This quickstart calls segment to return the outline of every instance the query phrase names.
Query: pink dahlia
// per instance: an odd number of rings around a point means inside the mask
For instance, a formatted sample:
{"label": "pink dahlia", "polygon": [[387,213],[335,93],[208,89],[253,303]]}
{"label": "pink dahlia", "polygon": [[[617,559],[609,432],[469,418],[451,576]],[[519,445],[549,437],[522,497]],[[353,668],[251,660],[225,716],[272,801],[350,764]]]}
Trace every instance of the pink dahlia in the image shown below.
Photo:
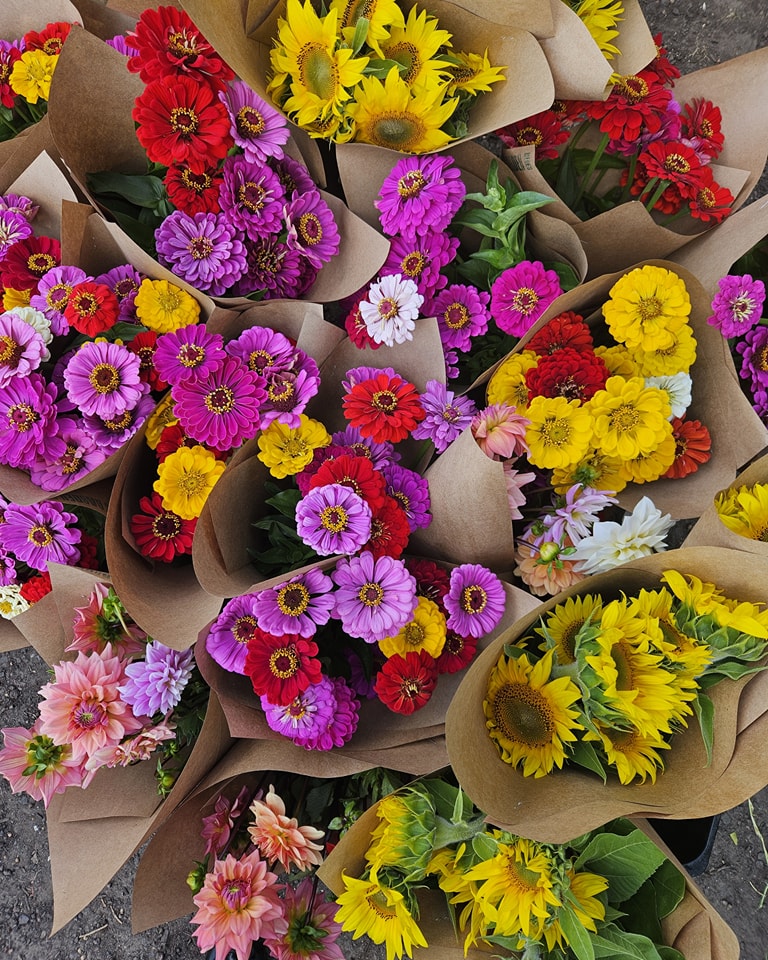
{"label": "pink dahlia", "polygon": [[40,720],[30,730],[22,727],[3,728],[4,746],[0,753],[0,772],[8,781],[13,793],[25,792],[35,800],[42,800],[47,807],[53,795],[62,792],[69,786],[83,786],[87,776],[81,761],[73,759],[70,744],[58,745],[49,737],[40,732]]}
{"label": "pink dahlia", "polygon": [[272,865],[279,862],[284,871],[288,872],[294,865],[300,872],[322,863],[322,844],[316,843],[324,837],[324,832],[310,826],[299,826],[297,819],[286,816],[286,809],[283,801],[270,784],[269,790],[264,798],[254,800],[250,808],[253,820],[248,829],[252,841],[258,848],[263,858]]}

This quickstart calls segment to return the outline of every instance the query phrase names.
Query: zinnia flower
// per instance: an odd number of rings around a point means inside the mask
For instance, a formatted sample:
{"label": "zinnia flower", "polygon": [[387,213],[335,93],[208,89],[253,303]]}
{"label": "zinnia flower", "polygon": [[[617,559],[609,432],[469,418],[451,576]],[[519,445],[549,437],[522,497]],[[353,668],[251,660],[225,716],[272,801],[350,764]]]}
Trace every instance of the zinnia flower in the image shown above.
{"label": "zinnia flower", "polygon": [[245,674],[245,663],[249,641],[258,633],[258,623],[255,607],[256,594],[247,593],[228,601],[210,627],[205,641],[206,649],[214,661],[229,672]]}
{"label": "zinnia flower", "polygon": [[316,269],[330,261],[338,251],[340,244],[340,236],[333,214],[318,191],[312,190],[296,197],[286,204],[284,212],[287,226],[287,243],[290,248],[299,250]]}
{"label": "zinnia flower", "polygon": [[141,283],[134,302],[137,319],[146,327],[160,334],[176,330],[198,322],[200,311],[200,305],[192,296],[176,285],[164,280],[153,280],[145,278]]}
{"label": "zinnia flower", "polygon": [[155,242],[160,262],[196,288],[213,296],[221,296],[234,286],[246,271],[246,250],[238,235],[236,226],[222,214],[207,212],[198,212],[191,216],[177,209],[166,217],[155,232]]}
{"label": "zinnia flower", "polygon": [[558,276],[553,270],[546,270],[540,261],[523,261],[515,266],[504,270],[494,282],[491,291],[490,311],[498,327],[504,332],[520,338],[538,319],[562,292]]}
{"label": "zinnia flower", "polygon": [[305,639],[296,634],[273,635],[256,628],[249,637],[243,669],[245,674],[250,677],[255,693],[273,705],[288,706],[312,684],[320,683],[322,675],[320,662],[316,657],[318,650],[317,644],[311,639]]}
{"label": "zinnia flower", "polygon": [[56,384],[48,384],[40,374],[34,372],[23,378],[15,378],[0,391],[0,461],[15,467],[28,467],[36,457],[44,457],[51,435],[56,433],[54,426],[57,410],[55,403],[57,392]]}
{"label": "zinnia flower", "polygon": [[155,365],[160,376],[168,383],[173,385],[195,376],[206,375],[217,362],[223,359],[225,354],[222,336],[208,331],[205,325],[196,323],[173,330],[158,337],[155,353]]}
{"label": "zinnia flower", "polygon": [[245,157],[252,163],[263,163],[270,157],[283,157],[283,147],[289,138],[290,134],[285,118],[240,80],[234,80],[228,84],[226,88],[219,93],[220,100],[227,108],[230,118],[230,131],[236,145],[242,149]]}
{"label": "zinnia flower", "polygon": [[618,342],[625,343],[629,349],[647,352],[662,350],[672,346],[677,332],[687,324],[691,309],[690,297],[682,279],[667,269],[651,265],[632,270],[615,283],[609,293],[609,299],[603,306],[602,311],[611,334]]}
{"label": "zinnia flower", "polygon": [[311,489],[296,506],[296,525],[298,536],[320,556],[356,553],[369,539],[371,531],[371,508],[360,496],[347,486],[333,483]]}
{"label": "zinnia flower", "polygon": [[707,428],[698,420],[691,420],[675,417],[672,421],[672,430],[675,443],[675,458],[673,464],[664,475],[666,478],[677,479],[688,475],[698,469],[700,465],[707,462],[711,456],[711,437]]}
{"label": "zinnia flower", "polygon": [[412,339],[416,320],[424,299],[418,292],[417,286],[413,281],[398,274],[386,276],[370,285],[367,297],[359,302],[358,309],[369,335],[375,343],[391,347],[396,343],[403,343]]}
{"label": "zinnia flower", "polygon": [[334,615],[339,618],[346,633],[371,643],[394,634],[411,619],[416,603],[416,581],[401,561],[385,556],[375,559],[369,551],[363,551],[360,556],[339,561],[332,575],[336,587]]}
{"label": "zinnia flower", "polygon": [[452,570],[450,576],[450,588],[443,600],[448,613],[447,626],[462,635],[467,635],[478,638],[494,629],[503,615],[506,603],[506,594],[498,577],[482,565],[474,564],[461,564]]}
{"label": "zinnia flower", "polygon": [[158,479],[153,483],[153,488],[162,498],[163,507],[186,520],[191,520],[199,516],[213,487],[225,469],[225,465],[211,452],[198,444],[190,448],[183,446],[164,460],[158,467]]}
{"label": "zinnia flower", "polygon": [[390,376],[384,371],[375,376],[353,385],[343,400],[344,414],[351,424],[359,429],[363,437],[370,437],[377,442],[387,440],[394,443],[407,437],[419,421],[424,418],[425,412],[420,402],[415,386],[396,375]]}
{"label": "zinnia flower", "polygon": [[463,201],[466,191],[461,178],[461,172],[450,157],[440,156],[403,157],[395,165],[383,183],[378,198],[374,203],[380,214],[380,220],[384,233],[390,236],[424,233],[430,230],[441,232],[448,227]]}
{"label": "zinnia flower", "polygon": [[162,498],[154,491],[150,497],[142,497],[139,502],[140,512],[132,515],[129,521],[129,526],[140,553],[149,559],[167,563],[172,561],[177,556],[191,553],[196,520],[185,520],[162,506]]}
{"label": "zinnia flower", "polygon": [[267,633],[278,634],[294,633],[304,637],[311,637],[319,626],[328,622],[333,606],[332,591],[333,583],[329,576],[318,569],[311,569],[307,572],[268,589],[259,591],[254,598],[254,609],[258,619],[258,626]]}
{"label": "zinnia flower", "polygon": [[429,439],[434,444],[436,451],[440,453],[447,449],[470,424],[475,413],[476,409],[473,401],[466,397],[458,397],[437,380],[428,380],[424,392],[419,399],[425,413],[425,417],[412,432],[412,438],[419,440]]}
{"label": "zinnia flower", "polygon": [[425,649],[416,651],[409,651],[403,655],[395,654],[389,657],[378,673],[374,687],[375,692],[382,703],[395,713],[409,715],[424,706],[431,697],[438,678],[437,662]]}
{"label": "zinnia flower", "polygon": [[114,293],[106,285],[93,281],[85,280],[73,286],[63,311],[64,318],[68,325],[87,337],[94,338],[110,329],[117,322],[119,311],[119,303]]}
{"label": "zinnia flower", "polygon": [[83,344],[70,359],[64,371],[63,380],[69,398],[84,414],[97,416],[104,420],[113,420],[137,406],[143,392],[140,374],[140,359],[126,348],[106,341],[91,341]]}
{"label": "zinnia flower", "polygon": [[36,570],[47,570],[49,563],[54,562],[66,565],[75,565],[80,555],[77,545],[81,538],[81,532],[78,528],[78,516],[67,511],[58,501],[43,501],[29,506],[14,503],[8,504],[4,512],[3,522],[0,526],[0,544],[6,550],[14,554],[17,560],[25,563]]}
{"label": "zinnia flower", "polygon": [[474,438],[484,453],[492,459],[505,460],[527,453],[526,429],[530,422],[527,418],[517,413],[515,408],[502,403],[492,405],[475,414],[470,425]]}
{"label": "zinnia flower", "polygon": [[330,437],[323,424],[316,420],[311,419],[301,413],[299,427],[292,428],[276,420],[258,435],[259,458],[268,468],[273,476],[279,479],[301,472],[312,461],[315,449],[330,445]]}
{"label": "zinnia flower", "polygon": [[713,315],[706,321],[711,325],[717,327],[725,338],[741,336],[759,322],[765,298],[765,286],[761,280],[753,280],[749,273],[742,276],[729,275],[718,279],[718,290],[712,301]]}

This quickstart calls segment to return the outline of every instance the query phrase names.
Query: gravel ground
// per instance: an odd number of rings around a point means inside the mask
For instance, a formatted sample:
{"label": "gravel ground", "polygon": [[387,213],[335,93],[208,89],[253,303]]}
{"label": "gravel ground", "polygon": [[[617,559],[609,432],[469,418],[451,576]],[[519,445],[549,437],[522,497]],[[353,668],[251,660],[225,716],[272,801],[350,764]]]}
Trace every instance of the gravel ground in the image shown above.
{"label": "gravel ground", "polygon": [[[199,955],[185,918],[133,937],[130,932],[130,898],[137,857],[132,858],[113,880],[77,918],[49,940],[53,909],[44,810],[25,796],[12,796],[5,780],[0,781],[0,827],[3,836],[0,857],[0,955],[21,960],[118,960],[192,960]],[[768,960],[768,861],[763,836],[768,837],[768,789],[722,817],[707,871],[697,881],[740,938],[743,960]],[[661,30],[672,59],[686,72],[725,60],[768,43],[768,3],[739,0],[644,0],[642,7],[653,32]],[[43,664],[33,651],[0,654],[0,726],[31,725],[36,711],[36,692],[47,679]],[[382,957],[384,953],[347,940],[344,953],[349,960]],[[765,765],[766,756],[754,758]]]}

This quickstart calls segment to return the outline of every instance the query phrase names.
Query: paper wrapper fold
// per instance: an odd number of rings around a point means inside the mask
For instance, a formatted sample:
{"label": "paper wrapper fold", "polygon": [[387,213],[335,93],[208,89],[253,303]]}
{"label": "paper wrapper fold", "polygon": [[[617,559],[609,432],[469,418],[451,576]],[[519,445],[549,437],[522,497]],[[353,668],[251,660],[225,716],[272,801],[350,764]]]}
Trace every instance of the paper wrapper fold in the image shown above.
{"label": "paper wrapper fold", "polygon": [[768,768],[755,761],[751,728],[768,728],[768,677],[765,672],[733,682],[725,680],[708,691],[714,703],[715,728],[712,762],[707,766],[705,748],[697,722],[691,717],[688,728],[675,736],[664,758],[665,768],[654,783],[626,786],[610,775],[606,784],[597,776],[573,767],[539,778],[527,777],[503,760],[487,732],[482,704],[487,692],[489,676],[505,645],[527,634],[538,618],[567,597],[596,592],[607,598],[619,597],[621,590],[630,595],[641,588],[656,589],[663,571],[671,568],[716,584],[729,597],[765,603],[768,561],[754,557],[746,567],[743,554],[721,548],[689,548],[653,555],[582,581],[552,599],[499,635],[471,665],[445,716],[449,759],[463,789],[492,822],[515,833],[545,842],[563,843],[618,816],[688,819],[715,815],[737,805],[768,783]]}
{"label": "paper wrapper fold", "polygon": [[[479,96],[470,112],[467,136],[455,142],[473,139],[551,106],[555,96],[554,84],[546,56],[532,31],[544,36],[552,32],[549,3],[532,0],[510,0],[506,4],[483,0],[481,6],[470,0],[452,3],[447,0],[430,0],[429,13],[438,19],[440,27],[452,33],[454,49],[483,53],[486,49],[492,65],[506,66],[505,81],[493,85],[491,92]],[[284,11],[285,3],[257,0],[222,0],[214,5],[204,0],[183,0],[183,6],[201,31],[238,75],[259,95],[271,103],[266,91],[271,41],[277,34],[277,21]],[[407,10],[413,3],[405,2],[403,6]]]}

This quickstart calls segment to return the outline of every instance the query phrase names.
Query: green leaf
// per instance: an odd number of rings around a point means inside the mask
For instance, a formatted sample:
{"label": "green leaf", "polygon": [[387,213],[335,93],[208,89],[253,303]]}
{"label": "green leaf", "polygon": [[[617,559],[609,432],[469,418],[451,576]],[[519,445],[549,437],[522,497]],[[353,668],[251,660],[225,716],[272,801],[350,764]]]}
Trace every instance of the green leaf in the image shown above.
{"label": "green leaf", "polygon": [[154,209],[159,203],[167,198],[165,186],[161,180],[153,176],[141,175],[130,175],[109,171],[91,174],[87,175],[87,183],[90,190],[100,196],[109,195],[114,195],[123,199],[136,206]]}
{"label": "green leaf", "polygon": [[626,932],[610,924],[600,928],[600,934],[592,934],[592,940],[595,960],[662,960],[655,944],[644,936]]}
{"label": "green leaf", "polygon": [[595,960],[595,953],[590,935],[576,915],[572,907],[565,905],[557,914],[565,937],[570,948],[578,960]]}
{"label": "green leaf", "polygon": [[590,742],[581,741],[577,741],[573,748],[570,759],[579,765],[597,774],[606,784],[607,778],[605,769],[596,751]]}
{"label": "green leaf", "polygon": [[711,698],[701,691],[698,696],[693,702],[693,708],[699,722],[703,740],[705,745],[707,757],[707,766],[711,765],[712,759],[714,732],[714,705]]}
{"label": "green leaf", "polygon": [[685,956],[679,951],[672,947],[664,945],[657,945],[657,950],[661,960],[686,960]]}
{"label": "green leaf", "polygon": [[656,845],[637,828],[626,836],[620,836],[610,833],[598,834],[587,846],[575,862],[576,869],[588,869],[606,878],[609,883],[608,897],[611,902],[620,904],[635,894],[646,880],[654,873],[665,859],[664,855]]}
{"label": "green leaf", "polygon": [[654,942],[660,941],[662,936],[656,893],[652,877],[644,883],[633,897],[623,903],[622,907],[626,915],[625,920],[621,925],[625,930],[645,936]]}
{"label": "green leaf", "polygon": [[580,281],[579,277],[575,269],[568,263],[557,261],[544,261],[545,268],[554,270],[558,276],[562,290],[566,292],[574,288],[579,285]]}
{"label": "green leaf", "polygon": [[382,80],[385,80],[391,69],[395,67],[401,75],[405,73],[406,69],[405,65],[395,60],[389,59],[370,59],[364,71],[365,76],[372,76]]}
{"label": "green leaf", "polygon": [[685,894],[685,877],[670,860],[666,860],[653,875],[650,881],[653,885],[655,890],[658,915],[661,918],[668,916],[682,901]]}
{"label": "green leaf", "polygon": [[351,45],[352,51],[352,55],[356,56],[362,47],[366,40],[370,24],[369,20],[361,16],[356,23]]}

